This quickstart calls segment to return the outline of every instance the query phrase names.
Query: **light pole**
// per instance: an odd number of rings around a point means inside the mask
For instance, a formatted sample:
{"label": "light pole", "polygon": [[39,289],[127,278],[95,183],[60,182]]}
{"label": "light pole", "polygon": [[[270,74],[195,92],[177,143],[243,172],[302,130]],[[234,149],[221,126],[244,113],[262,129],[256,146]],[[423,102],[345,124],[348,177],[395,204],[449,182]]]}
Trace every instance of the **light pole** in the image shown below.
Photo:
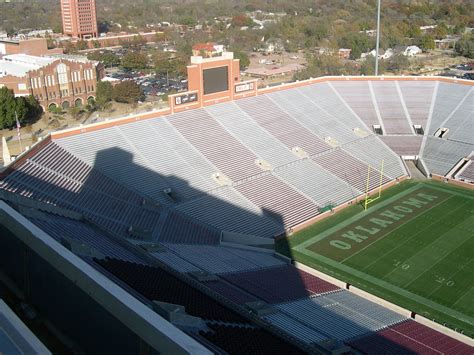
{"label": "light pole", "polygon": [[377,5],[377,23],[376,44],[375,63],[375,76],[378,76],[378,71],[379,51],[380,31],[380,14],[381,0],[378,0]]}

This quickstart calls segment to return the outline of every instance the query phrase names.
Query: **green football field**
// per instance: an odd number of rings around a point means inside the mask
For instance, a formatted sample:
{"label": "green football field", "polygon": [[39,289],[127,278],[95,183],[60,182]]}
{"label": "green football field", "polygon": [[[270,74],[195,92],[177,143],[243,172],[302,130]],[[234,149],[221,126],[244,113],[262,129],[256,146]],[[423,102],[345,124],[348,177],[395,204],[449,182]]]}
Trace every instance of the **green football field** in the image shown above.
{"label": "green football field", "polygon": [[403,183],[382,193],[382,198],[364,211],[361,205],[352,206],[278,243],[279,251],[301,262],[426,317],[473,336],[474,332],[474,192],[434,182],[410,182]]}

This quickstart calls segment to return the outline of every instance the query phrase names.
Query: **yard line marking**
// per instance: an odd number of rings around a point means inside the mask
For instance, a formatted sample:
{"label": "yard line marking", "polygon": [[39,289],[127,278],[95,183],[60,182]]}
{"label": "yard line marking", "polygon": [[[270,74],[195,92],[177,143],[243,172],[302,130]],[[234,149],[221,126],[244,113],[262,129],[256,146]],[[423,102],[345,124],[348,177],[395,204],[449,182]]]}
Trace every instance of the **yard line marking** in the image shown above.
{"label": "yard line marking", "polygon": [[392,230],[387,232],[379,238],[373,241],[366,246],[355,253],[347,257],[341,261],[339,262],[342,263],[357,255],[368,247],[373,245],[377,242],[385,238],[386,236],[391,234],[407,224],[416,218],[423,216],[425,214],[430,211],[434,208],[443,203],[450,200],[450,199],[454,197],[455,196],[450,196],[450,197],[444,200],[440,201],[433,205],[429,207],[429,208],[418,215],[412,217],[406,221],[406,223],[400,225]]}
{"label": "yard line marking", "polygon": [[471,288],[467,290],[464,294],[461,295],[461,297],[459,297],[455,303],[450,306],[453,307],[467,294],[474,289],[474,286],[471,287]]}
{"label": "yard line marking", "polygon": [[[366,269],[374,263],[385,257],[389,254],[400,248],[405,244],[411,241],[427,229],[432,227],[434,223],[440,223],[438,222],[440,221],[436,220],[432,223],[430,223],[418,232],[413,235],[399,245],[393,249],[390,250],[377,258],[372,262],[363,268],[362,271],[366,270]],[[460,209],[464,207],[464,203],[463,205],[453,211],[443,218],[444,219],[451,215],[456,213],[458,209]],[[411,257],[407,259],[401,260],[400,261],[404,262],[409,259],[411,258]],[[430,243],[424,247],[429,247]],[[442,202],[445,202],[449,200],[449,199],[446,200]],[[420,215],[416,217],[419,217],[423,215]],[[411,222],[411,221],[405,224],[405,225]],[[387,274],[388,275],[384,275],[384,277],[389,275]]]}

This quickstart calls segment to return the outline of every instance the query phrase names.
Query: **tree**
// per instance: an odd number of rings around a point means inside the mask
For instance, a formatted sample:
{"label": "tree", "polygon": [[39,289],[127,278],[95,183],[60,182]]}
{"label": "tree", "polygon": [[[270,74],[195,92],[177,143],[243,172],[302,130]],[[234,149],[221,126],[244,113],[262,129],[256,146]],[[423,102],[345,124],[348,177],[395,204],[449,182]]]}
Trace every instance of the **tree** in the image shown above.
{"label": "tree", "polygon": [[458,41],[456,42],[455,49],[457,53],[468,58],[474,58],[474,35],[470,34],[472,35],[467,35],[463,37]]}
{"label": "tree", "polygon": [[122,59],[122,66],[126,69],[133,70],[140,69],[144,69],[148,66],[148,61],[147,57],[144,53],[136,52],[127,52]]}
{"label": "tree", "polygon": [[97,83],[96,92],[96,104],[101,108],[105,108],[106,104],[112,100],[114,95],[114,90],[110,82],[109,82],[102,81]]}
{"label": "tree", "polygon": [[138,85],[134,81],[126,80],[128,81],[123,81],[115,86],[113,92],[113,97],[115,101],[123,103],[135,103],[144,99],[143,93]]}
{"label": "tree", "polygon": [[76,50],[84,50],[88,48],[88,46],[87,42],[83,40],[79,40],[79,42],[78,40],[75,46]]}
{"label": "tree", "polygon": [[388,60],[387,65],[387,70],[393,72],[397,73],[409,67],[410,63],[407,57],[401,54],[400,54],[393,56]]}
{"label": "tree", "polygon": [[431,50],[435,48],[435,44],[434,39],[431,35],[423,35],[418,41],[418,46],[424,51],[426,51]]}
{"label": "tree", "polygon": [[243,14],[241,14],[234,16],[232,19],[232,25],[235,27],[252,26],[253,24],[253,20],[249,17]]}
{"label": "tree", "polygon": [[15,98],[13,90],[4,87],[0,89],[0,128],[13,128],[16,124],[16,118],[17,116],[20,123],[25,123],[27,120],[35,118],[42,112],[42,110],[38,103],[32,96],[28,97],[19,97]]}
{"label": "tree", "polygon": [[248,55],[244,52],[239,50],[235,50],[233,51],[234,55],[234,59],[239,59],[240,61],[240,69],[241,71],[248,67],[250,65],[250,61]]}

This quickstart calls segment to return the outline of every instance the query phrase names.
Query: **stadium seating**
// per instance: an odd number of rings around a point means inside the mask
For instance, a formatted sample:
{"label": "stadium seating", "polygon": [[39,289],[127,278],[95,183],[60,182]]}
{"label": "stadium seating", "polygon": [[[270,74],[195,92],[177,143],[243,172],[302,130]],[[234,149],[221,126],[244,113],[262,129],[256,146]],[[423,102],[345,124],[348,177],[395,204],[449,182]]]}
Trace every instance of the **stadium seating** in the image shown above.
{"label": "stadium seating", "polygon": [[332,174],[327,170],[322,168],[313,161],[309,159],[305,159],[276,169],[274,173],[278,177],[292,186],[293,186],[310,198],[318,205],[323,207],[328,206],[336,206],[355,197],[354,191],[348,183],[342,179]]}
{"label": "stadium seating", "polygon": [[422,136],[412,136],[406,135],[404,136],[398,135],[394,136],[381,136],[380,139],[392,150],[397,154],[401,156],[414,156],[419,155],[423,138]]}
{"label": "stadium seating", "polygon": [[421,81],[398,81],[401,93],[410,117],[413,124],[422,126],[424,130],[426,129],[428,120],[429,118],[431,105],[433,101],[433,95],[436,84],[436,82],[430,81]]}
{"label": "stadium seating", "polygon": [[[249,293],[263,300],[268,303],[280,303],[305,298],[311,295],[335,291],[340,290],[336,286],[296,268],[292,266],[284,266],[282,267],[268,268],[254,271],[226,274],[221,275],[221,277]],[[281,281],[285,279],[285,286],[282,287]]]}
{"label": "stadium seating", "polygon": [[406,353],[429,354],[448,354],[465,355],[472,354],[474,349],[468,345],[454,339],[414,321],[410,321],[403,322],[367,336],[359,338],[349,341],[349,344],[358,350],[368,354],[395,354]]}
{"label": "stadium seating", "polygon": [[213,225],[223,230],[230,232],[252,235],[256,235],[262,237],[272,237],[282,232],[284,228],[281,221],[277,221],[270,216],[266,214],[258,207],[242,195],[233,187],[228,186],[210,191],[207,195],[179,205],[177,209],[196,219]]}
{"label": "stadium seating", "polygon": [[259,125],[285,145],[288,149],[292,149],[296,147],[302,148],[308,155],[315,155],[331,148],[330,146],[310,131],[291,116],[276,105],[269,97],[271,95],[263,95],[253,98],[249,98],[236,101],[235,104],[243,111],[259,124]]}
{"label": "stadium seating", "polygon": [[471,155],[469,162],[467,164],[462,170],[456,177],[461,180],[472,183],[474,183],[474,162],[473,164],[474,159],[474,155]]}
{"label": "stadium seating", "polygon": [[372,86],[377,106],[381,115],[383,121],[383,125],[385,129],[384,134],[414,134],[413,129],[410,125],[404,109],[404,102],[400,96],[397,87],[397,82],[391,81],[372,81],[368,84]]}
{"label": "stadium seating", "polygon": [[372,97],[371,89],[367,81],[336,81],[331,84],[352,109],[361,119],[366,125],[368,130],[372,131],[372,125],[380,125],[380,121]]}
{"label": "stadium seating", "polygon": [[438,129],[442,127],[447,118],[454,112],[462,100],[468,93],[471,89],[471,87],[467,85],[455,85],[453,84],[440,82],[438,86],[436,98],[431,119],[429,123],[428,135],[433,135]]}
{"label": "stadium seating", "polygon": [[211,106],[205,109],[218,122],[237,139],[241,142],[259,158],[265,160],[273,168],[284,165],[296,160],[297,158],[288,148],[267,132],[246,114],[241,111],[235,104],[230,104],[226,103]]}
{"label": "stadium seating", "polygon": [[217,293],[229,300],[237,304],[244,304],[248,302],[254,302],[259,300],[255,297],[232,285],[222,280],[213,280],[204,282],[205,286]]}
{"label": "stadium seating", "polygon": [[404,320],[404,317],[396,313],[365,299],[343,290],[343,291],[326,294],[316,297],[300,299],[290,302],[273,305],[283,312],[291,316],[311,328],[331,338],[343,341],[368,333],[379,330],[385,327],[395,324]]}
{"label": "stadium seating", "polygon": [[319,210],[318,206],[313,202],[285,183],[272,175],[268,174],[236,186],[236,190],[264,211],[264,213],[272,217],[275,221],[288,227],[296,225],[318,214]]}
{"label": "stadium seating", "polygon": [[469,94],[463,98],[456,110],[450,115],[447,122],[442,126],[449,128],[449,132],[447,133],[446,138],[463,142],[469,142],[473,143],[474,127],[474,91],[471,90]]}
{"label": "stadium seating", "polygon": [[[315,162],[352,186],[355,196],[365,192],[368,172],[368,165],[357,159],[353,156],[340,149],[336,149],[324,154],[312,158]],[[374,189],[380,185],[380,174],[372,174],[370,179],[369,188]],[[390,181],[385,175],[383,178],[383,183]]]}
{"label": "stadium seating", "polygon": [[[355,140],[359,138],[352,130],[356,127],[362,126],[358,121],[356,125],[351,125],[351,122],[346,122],[346,116],[341,117],[341,119],[335,119],[336,117],[315,103],[310,97],[306,96],[309,92],[302,93],[299,89],[295,89],[266,94],[280,109],[290,113],[292,117],[308,130],[322,139],[329,137],[336,139],[341,144]],[[309,86],[314,89],[313,86]]]}
{"label": "stadium seating", "polygon": [[29,217],[32,222],[60,243],[71,240],[75,241],[92,248],[107,257],[115,258],[141,264],[147,263],[143,258],[119,245],[107,235],[103,232],[92,226],[87,224],[82,221],[77,221],[67,218],[46,213],[41,213],[41,217],[38,213],[35,217]]}
{"label": "stadium seating", "polygon": [[169,122],[195,147],[215,166],[226,176],[235,182],[262,172],[255,163],[257,156],[235,138],[227,131],[212,117],[203,108],[186,112],[179,113],[169,117]]}
{"label": "stadium seating", "polygon": [[300,351],[262,329],[251,327],[243,327],[234,325],[208,324],[210,330],[206,331],[199,331],[199,335],[209,340],[230,354],[274,354],[278,353],[285,354],[304,354],[304,352]]}
{"label": "stadium seating", "polygon": [[248,320],[231,310],[221,305],[210,297],[202,293],[175,276],[160,268],[128,262],[121,260],[109,258],[95,261],[111,273],[148,299],[175,304],[183,305],[188,314],[208,320],[232,322],[247,324]]}
{"label": "stadium seating", "polygon": [[232,273],[285,265],[287,264],[271,254],[221,246],[195,245],[164,244],[171,250],[182,258],[195,265],[201,269],[213,274]]}
{"label": "stadium seating", "polygon": [[401,162],[399,157],[394,154],[390,149],[379,141],[379,137],[374,136],[370,136],[363,139],[358,140],[345,145],[343,149],[347,152],[368,164],[373,168],[380,170],[382,160],[384,163],[384,175],[392,179],[405,175],[407,174]]}
{"label": "stadium seating", "polygon": [[443,176],[449,172],[453,166],[461,160],[461,158],[469,156],[474,149],[474,144],[472,144],[427,136],[426,141],[422,155],[424,161],[428,167],[431,173],[437,174]]}

